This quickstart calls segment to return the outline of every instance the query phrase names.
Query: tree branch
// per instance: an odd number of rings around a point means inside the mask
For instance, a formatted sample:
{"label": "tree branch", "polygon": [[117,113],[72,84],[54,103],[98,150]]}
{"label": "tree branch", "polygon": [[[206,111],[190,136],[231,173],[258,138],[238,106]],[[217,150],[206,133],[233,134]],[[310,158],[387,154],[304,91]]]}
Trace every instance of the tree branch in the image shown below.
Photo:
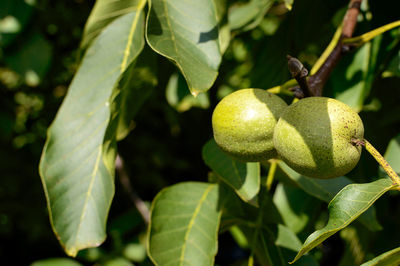
{"label": "tree branch", "polygon": [[130,199],[133,203],[142,217],[146,225],[148,225],[150,220],[150,212],[147,206],[144,202],[137,194],[133,189],[131,184],[130,179],[125,169],[124,162],[122,158],[121,158],[119,154],[117,154],[115,165],[117,173],[118,173],[120,183],[121,183],[125,191],[128,195]]}
{"label": "tree branch", "polygon": [[[324,62],[315,74],[307,78],[303,77],[299,82],[298,78],[294,77],[298,81],[300,88],[303,93],[300,94],[298,86],[290,89],[295,92],[295,96],[302,99],[301,95],[303,94],[303,97],[314,96],[322,96],[323,88],[335,66],[336,66],[343,54],[349,51],[351,47],[351,44],[342,44],[343,39],[352,37],[357,23],[357,18],[360,11],[362,0],[350,0],[350,2],[346,13],[343,19],[342,26],[342,32],[338,42]],[[304,84],[304,80],[306,80],[307,88],[305,88]]]}

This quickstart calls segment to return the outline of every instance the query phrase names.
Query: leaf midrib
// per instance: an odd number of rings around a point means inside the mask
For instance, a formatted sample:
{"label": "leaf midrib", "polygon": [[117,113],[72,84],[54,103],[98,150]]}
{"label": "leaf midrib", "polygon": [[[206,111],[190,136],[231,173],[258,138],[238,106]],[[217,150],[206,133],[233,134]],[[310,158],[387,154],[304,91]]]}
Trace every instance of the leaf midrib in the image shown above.
{"label": "leaf midrib", "polygon": [[194,225],[194,222],[200,212],[200,210],[202,206],[204,201],[205,201],[208,194],[211,190],[213,187],[213,185],[209,185],[209,186],[204,192],[197,205],[192,217],[189,222],[187,230],[184,237],[184,243],[182,247],[182,251],[179,260],[181,266],[183,261],[185,261],[185,252],[189,236],[190,233]]}

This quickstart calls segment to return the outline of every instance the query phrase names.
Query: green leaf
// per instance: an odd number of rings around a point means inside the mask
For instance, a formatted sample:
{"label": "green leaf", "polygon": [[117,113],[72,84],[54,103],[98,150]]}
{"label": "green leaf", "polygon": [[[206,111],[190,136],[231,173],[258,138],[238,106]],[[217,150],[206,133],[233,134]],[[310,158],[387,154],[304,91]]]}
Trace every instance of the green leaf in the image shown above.
{"label": "green leaf", "polygon": [[394,170],[398,173],[400,173],[400,134],[399,134],[389,142],[389,144],[384,155],[384,157]]}
{"label": "green leaf", "polygon": [[[240,226],[243,235],[247,237],[247,240],[251,247],[252,251],[255,255],[257,259],[258,265],[288,265],[287,261],[301,248],[301,243],[297,236],[288,228],[280,224],[265,224],[264,222],[255,228],[244,226]],[[295,265],[314,266],[319,264],[310,256],[303,256]]]}
{"label": "green leaf", "polygon": [[357,52],[352,56],[344,58],[343,62],[338,66],[332,74],[330,81],[333,87],[335,98],[345,103],[353,108],[356,112],[360,112],[371,89],[374,77],[375,77],[374,73],[377,67],[377,60],[381,39],[381,36],[374,39],[371,43],[367,43],[357,50]]}
{"label": "green leaf", "polygon": [[274,2],[273,0],[250,0],[249,2],[241,5],[232,7],[230,10],[228,21],[229,19],[229,25],[232,30],[237,30],[239,29],[243,31],[247,31],[252,29],[258,26],[261,22],[265,15],[272,6]]}
{"label": "green leaf", "polygon": [[189,92],[187,84],[183,76],[179,73],[175,73],[171,75],[171,76],[167,85],[166,92],[166,97],[169,104],[173,107],[179,112],[183,112],[195,107],[206,109],[210,106],[208,94],[204,93],[198,94],[196,98]]}
{"label": "green leaf", "polygon": [[[279,246],[285,259],[285,261],[289,261],[301,248],[301,242],[295,233],[287,227],[280,224],[278,224],[276,237],[275,244]],[[304,255],[300,260],[296,262],[295,266],[317,266],[319,265],[315,259],[309,255]]]}
{"label": "green leaf", "polygon": [[306,240],[301,249],[293,261],[294,262],[299,259],[303,255],[318,245],[338,231],[344,228],[369,208],[376,200],[393,187],[391,179],[380,179],[370,183],[360,184],[351,184],[342,189],[332,200],[328,205],[329,213],[329,221],[325,227],[312,233]]}
{"label": "green leaf", "polygon": [[395,249],[394,249],[384,253],[367,262],[363,263],[362,266],[384,266],[399,265],[400,263],[400,247]]}
{"label": "green leaf", "polygon": [[270,194],[264,189],[261,190],[259,194],[259,202],[261,203],[259,207],[256,207],[253,205],[248,204],[241,199],[239,197],[229,186],[222,182],[218,185],[220,185],[220,194],[222,199],[224,200],[222,205],[223,207],[223,211],[221,220],[220,231],[224,231],[228,229],[231,225],[240,225],[244,224],[252,227],[256,227],[256,223],[257,219],[261,219],[263,222],[263,224],[279,224],[283,223],[282,217],[273,202]]}
{"label": "green leaf", "polygon": [[205,162],[217,175],[221,180],[233,188],[240,198],[246,202],[257,206],[257,195],[260,189],[260,167],[259,163],[245,163],[236,161],[224,153],[217,145],[213,139],[204,145],[202,154]]}
{"label": "green leaf", "polygon": [[400,77],[400,49],[393,57],[387,69],[387,74],[392,75],[399,77]]}
{"label": "green leaf", "polygon": [[343,266],[350,265],[360,265],[364,259],[367,253],[367,251],[371,243],[371,241],[375,236],[366,231],[366,228],[359,226],[355,225],[350,225],[340,231],[340,237],[344,243],[344,251],[341,257],[339,265]]}
{"label": "green leaf", "polygon": [[224,54],[229,45],[231,38],[231,33],[228,21],[227,14],[227,0],[214,0],[214,1],[216,8],[217,20],[219,23],[219,42],[221,54]]}
{"label": "green leaf", "polygon": [[167,188],[158,193],[152,204],[151,211],[151,221],[149,227],[148,249],[149,255],[155,265],[213,265],[214,259],[217,252],[217,235],[221,213],[219,209],[219,192],[218,185],[214,184],[195,182],[185,182]]}
{"label": "green leaf", "polygon": [[312,197],[307,194],[302,190],[298,188],[289,186],[283,183],[279,183],[276,188],[274,195],[273,200],[281,215],[285,223],[293,232],[298,233],[304,229],[313,213],[318,210],[318,207],[321,206],[321,202],[317,201]]}
{"label": "green leaf", "polygon": [[219,37],[219,24],[217,11],[213,0],[205,0],[201,1],[193,0],[177,0],[172,2],[165,0],[152,0],[150,10],[147,19],[147,26],[146,35],[149,45],[157,52],[171,60],[178,66],[185,78],[192,94],[196,95],[200,92],[207,91],[212,85],[217,77],[219,65],[221,61],[221,51]]}
{"label": "green leaf", "polygon": [[121,0],[117,1],[113,0],[97,0],[94,6],[86,23],[83,34],[81,42],[81,49],[86,49],[89,44],[94,40],[107,25],[117,18],[128,13],[132,12],[136,12],[140,9],[139,5],[143,0]]}
{"label": "green leaf", "polygon": [[[318,179],[306,177],[301,175],[293,170],[282,161],[278,163],[280,167],[290,179],[294,181],[297,185],[307,193],[312,196],[316,197],[325,202],[330,202],[335,196],[338,192],[346,186],[352,183],[352,181],[345,177],[341,177],[330,179]],[[374,231],[381,230],[381,226],[376,219],[376,214],[374,206],[371,206],[368,210],[361,215],[359,219],[361,223],[366,226],[369,230]]]}
{"label": "green leaf", "polygon": [[120,95],[121,101],[119,105],[119,120],[117,132],[117,139],[118,141],[126,137],[133,128],[133,124],[132,120],[138,112],[144,103],[150,96],[154,88],[157,84],[156,69],[156,55],[149,49],[144,49],[133,64],[131,64],[124,74],[119,86],[121,89]]}
{"label": "green leaf", "polygon": [[286,261],[283,256],[282,252],[279,246],[277,246],[275,242],[277,238],[277,228],[272,225],[270,226],[274,228],[270,228],[266,226],[260,228],[256,228],[250,235],[256,237],[252,243],[252,250],[256,255],[261,265],[287,265]]}
{"label": "green leaf", "polygon": [[[124,15],[111,23],[98,37],[89,48],[71,84],[67,95],[53,123],[49,129],[46,143],[43,151],[39,169],[47,200],[51,224],[56,235],[68,255],[75,256],[79,250],[100,245],[105,239],[105,226],[108,213],[114,192],[114,170],[116,135],[116,130],[118,122],[118,109],[121,99],[118,84],[122,74],[142,50],[144,44],[143,31],[144,16],[142,10]],[[141,1],[142,9],[146,1]]]}

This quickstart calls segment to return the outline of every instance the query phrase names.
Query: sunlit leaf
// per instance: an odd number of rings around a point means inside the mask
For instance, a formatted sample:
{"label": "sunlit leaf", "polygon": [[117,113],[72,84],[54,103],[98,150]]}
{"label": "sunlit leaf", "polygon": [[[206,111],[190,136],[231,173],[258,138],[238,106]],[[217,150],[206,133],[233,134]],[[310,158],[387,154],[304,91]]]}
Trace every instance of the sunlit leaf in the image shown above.
{"label": "sunlit leaf", "polygon": [[171,60],[178,66],[187,81],[190,91],[195,95],[200,92],[207,91],[212,85],[217,77],[219,65],[221,61],[221,52],[219,38],[219,24],[216,7],[213,0],[205,0],[201,1],[193,0],[175,0],[171,1],[161,0],[152,0],[147,22],[147,30],[146,34],[149,45],[157,52]]}
{"label": "sunlit leaf", "polygon": [[399,265],[400,263],[400,247],[395,249],[394,249],[384,253],[367,262],[363,263],[362,266],[384,266]]}
{"label": "sunlit leaf", "polygon": [[[50,217],[54,232],[68,255],[75,256],[79,250],[100,245],[105,240],[105,226],[108,212],[114,192],[114,169],[116,132],[121,95],[118,86],[121,76],[141,51],[144,44],[143,33],[144,13],[140,11],[127,14],[112,22],[98,37],[89,48],[71,84],[67,95],[53,123],[49,129],[46,143],[42,155],[40,166],[40,173],[47,200]],[[141,1],[142,9],[145,2]]]}
{"label": "sunlit leaf", "polygon": [[93,41],[108,24],[118,17],[128,13],[137,11],[139,4],[142,0],[117,0],[119,1],[111,0],[97,0],[86,23],[83,34],[81,42],[81,48],[85,50],[92,40]]}
{"label": "sunlit leaf", "polygon": [[294,262],[299,259],[303,255],[318,245],[338,231],[344,228],[369,208],[376,200],[393,187],[392,181],[389,179],[380,179],[370,183],[360,184],[351,184],[342,189],[332,200],[328,206],[329,212],[329,221],[325,227],[312,233],[306,240],[301,249],[293,261]]}
{"label": "sunlit leaf", "polygon": [[[286,173],[288,177],[292,180],[302,189],[307,193],[325,202],[330,202],[335,196],[338,192],[346,186],[352,183],[352,181],[345,177],[341,177],[330,179],[318,179],[306,177],[301,175],[293,170],[283,162],[279,162],[280,168]],[[376,218],[376,214],[374,206],[372,206],[359,217],[360,222],[372,231],[376,231],[382,228],[378,222]]]}
{"label": "sunlit leaf", "polygon": [[217,235],[221,213],[218,206],[219,202],[218,185],[205,183],[193,182],[185,182],[169,187],[163,190],[157,195],[152,204],[151,213],[151,223],[149,227],[148,250],[152,261],[157,265],[213,265],[214,257],[217,252]]}
{"label": "sunlit leaf", "polygon": [[206,164],[217,174],[220,179],[233,188],[240,198],[249,203],[257,206],[257,201],[256,197],[260,189],[260,167],[259,163],[245,163],[236,161],[224,153],[217,145],[214,140],[210,140],[203,148],[203,158]]}

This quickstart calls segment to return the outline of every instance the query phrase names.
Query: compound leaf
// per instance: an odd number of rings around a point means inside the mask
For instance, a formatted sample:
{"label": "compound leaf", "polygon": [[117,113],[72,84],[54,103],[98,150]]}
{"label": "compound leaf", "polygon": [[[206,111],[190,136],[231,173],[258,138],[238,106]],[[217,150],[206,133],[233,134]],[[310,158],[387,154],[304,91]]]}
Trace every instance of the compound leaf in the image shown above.
{"label": "compound leaf", "polygon": [[105,240],[105,226],[108,213],[114,192],[114,168],[116,135],[118,120],[120,93],[118,86],[121,76],[141,51],[144,45],[143,31],[144,23],[144,17],[142,9],[146,1],[142,1],[137,11],[125,15],[110,23],[89,48],[69,88],[68,93],[51,126],[48,131],[47,140],[43,151],[39,169],[47,200],[51,224],[56,235],[68,255],[75,256],[79,250],[100,245]]}
{"label": "compound leaf", "polygon": [[293,261],[294,262],[300,258],[304,254],[312,249],[334,234],[348,225],[365,211],[382,195],[393,187],[392,181],[389,179],[383,178],[370,183],[360,184],[351,184],[342,189],[332,200],[328,205],[329,213],[329,221],[325,227],[312,233],[306,240],[301,249]]}
{"label": "compound leaf", "polygon": [[213,0],[175,0],[171,1],[163,0],[152,0],[150,10],[147,19],[147,27],[146,34],[147,40],[152,49],[171,60],[178,66],[188,83],[190,91],[195,95],[200,92],[207,91],[212,85],[217,77],[219,65],[221,61],[221,51],[219,37],[219,25],[217,8]]}
{"label": "compound leaf", "polygon": [[214,259],[217,252],[217,236],[221,213],[218,206],[219,200],[219,192],[218,185],[214,184],[195,182],[185,182],[167,188],[161,191],[155,198],[152,204],[151,211],[151,222],[149,228],[148,249],[150,257],[155,265],[213,265]]}
{"label": "compound leaf", "polygon": [[203,148],[203,158],[205,162],[217,175],[220,179],[234,189],[238,196],[244,201],[257,206],[257,195],[260,189],[260,167],[259,163],[245,163],[236,161],[224,153],[217,145],[214,140],[211,140],[205,144]]}

